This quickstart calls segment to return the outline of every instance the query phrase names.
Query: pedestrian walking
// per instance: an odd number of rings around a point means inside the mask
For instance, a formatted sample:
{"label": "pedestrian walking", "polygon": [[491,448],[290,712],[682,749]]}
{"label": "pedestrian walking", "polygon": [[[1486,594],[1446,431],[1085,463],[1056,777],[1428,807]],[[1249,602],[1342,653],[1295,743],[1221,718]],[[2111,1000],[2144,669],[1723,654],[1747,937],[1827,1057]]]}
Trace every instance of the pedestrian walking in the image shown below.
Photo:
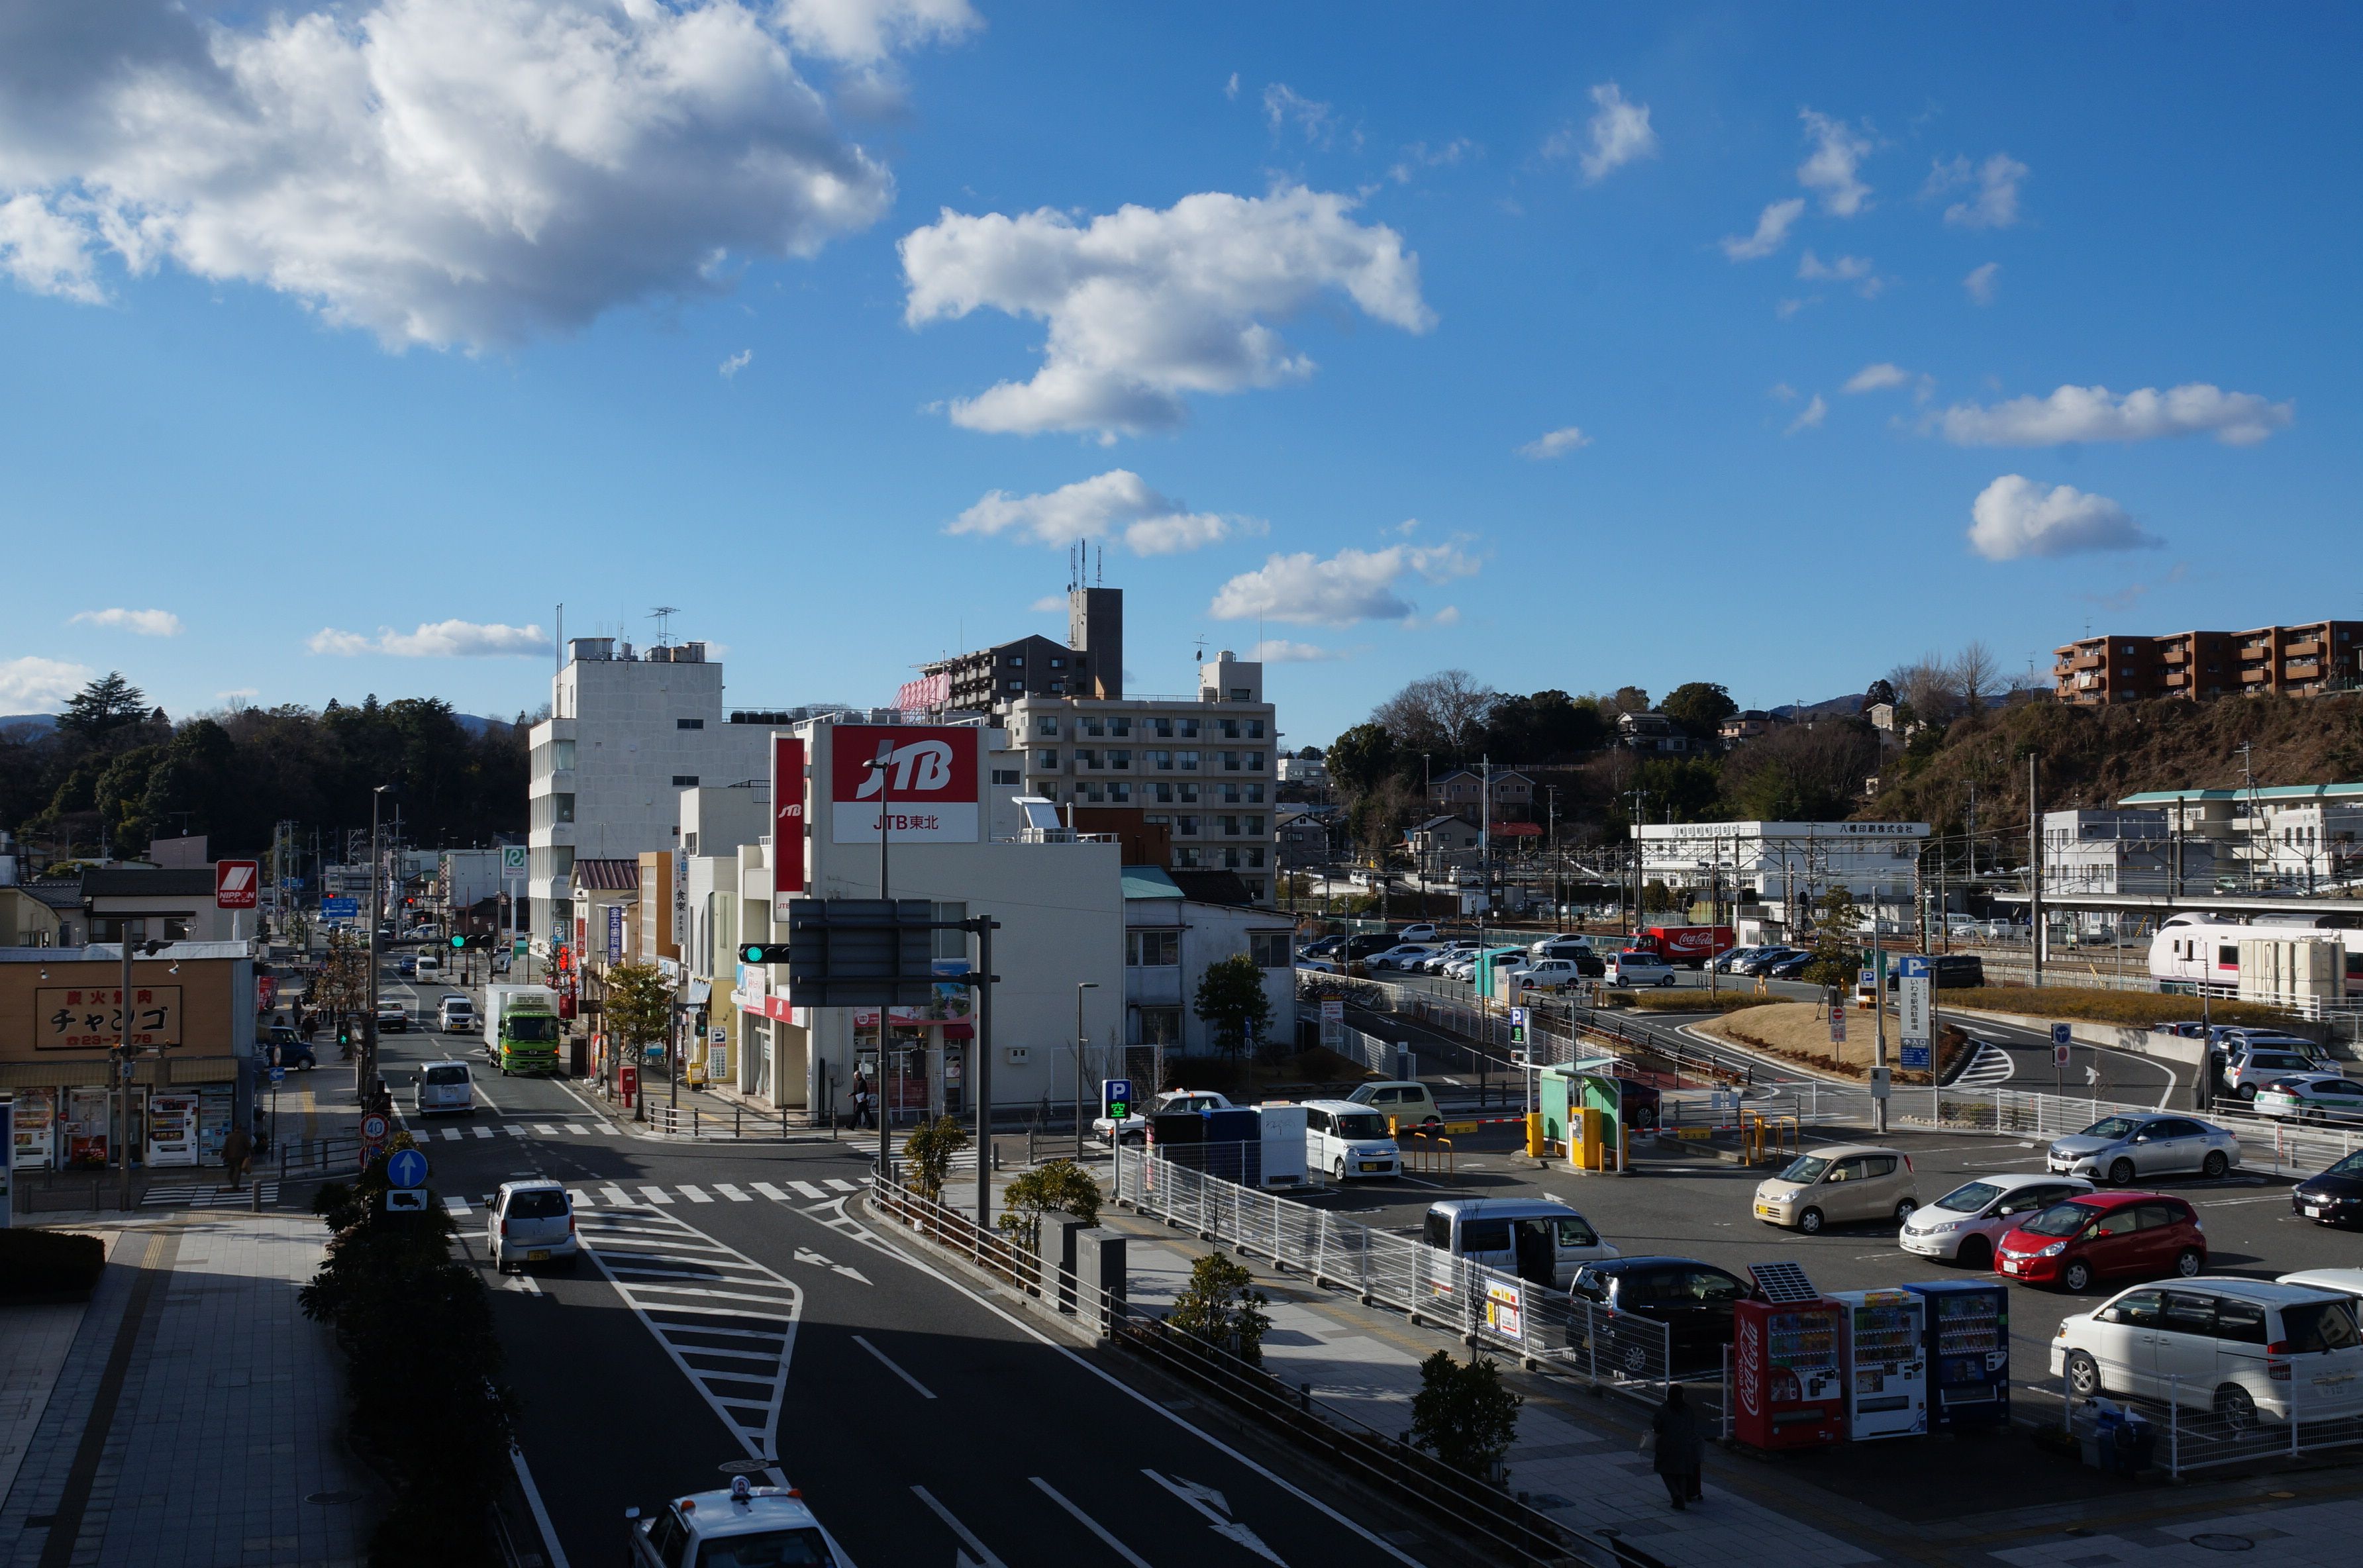
{"label": "pedestrian walking", "polygon": [[851,1094],[853,1108],[853,1127],[858,1130],[873,1126],[870,1105],[871,1092],[865,1077],[857,1072],[852,1084]]}
{"label": "pedestrian walking", "polygon": [[251,1139],[246,1129],[240,1126],[233,1126],[225,1138],[222,1153],[227,1186],[234,1190],[243,1186],[244,1175],[252,1152]]}
{"label": "pedestrian walking", "polygon": [[1687,1403],[1681,1384],[1670,1384],[1665,1399],[1654,1414],[1650,1431],[1641,1440],[1645,1448],[1654,1442],[1654,1468],[1665,1483],[1673,1508],[1683,1511],[1688,1502],[1703,1500],[1701,1482],[1704,1444],[1696,1413]]}

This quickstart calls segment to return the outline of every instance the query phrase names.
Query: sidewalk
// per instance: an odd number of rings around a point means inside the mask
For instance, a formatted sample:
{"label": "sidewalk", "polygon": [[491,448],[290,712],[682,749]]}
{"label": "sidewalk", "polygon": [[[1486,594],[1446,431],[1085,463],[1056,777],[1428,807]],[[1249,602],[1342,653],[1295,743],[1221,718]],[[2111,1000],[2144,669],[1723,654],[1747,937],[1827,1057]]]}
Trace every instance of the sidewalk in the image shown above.
{"label": "sidewalk", "polygon": [[260,1564],[360,1564],[381,1485],[345,1447],[342,1362],[327,1330],[302,1318],[294,1292],[318,1267],[327,1233],[312,1216],[222,1211],[77,1225],[110,1240],[109,1266],[87,1306],[0,1309],[0,1446],[6,1500],[0,1507],[0,1563],[11,1568],[130,1564],[151,1568],[240,1568]]}

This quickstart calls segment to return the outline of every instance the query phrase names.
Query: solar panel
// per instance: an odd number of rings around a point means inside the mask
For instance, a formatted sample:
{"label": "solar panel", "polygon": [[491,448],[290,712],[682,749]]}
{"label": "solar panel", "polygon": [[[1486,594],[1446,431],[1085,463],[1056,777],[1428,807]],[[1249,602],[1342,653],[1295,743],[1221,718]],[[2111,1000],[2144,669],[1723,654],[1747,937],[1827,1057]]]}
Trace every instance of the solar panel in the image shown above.
{"label": "solar panel", "polygon": [[1799,1264],[1792,1262],[1750,1264],[1747,1268],[1755,1283],[1767,1300],[1776,1303],[1794,1303],[1820,1299],[1820,1292],[1814,1287]]}

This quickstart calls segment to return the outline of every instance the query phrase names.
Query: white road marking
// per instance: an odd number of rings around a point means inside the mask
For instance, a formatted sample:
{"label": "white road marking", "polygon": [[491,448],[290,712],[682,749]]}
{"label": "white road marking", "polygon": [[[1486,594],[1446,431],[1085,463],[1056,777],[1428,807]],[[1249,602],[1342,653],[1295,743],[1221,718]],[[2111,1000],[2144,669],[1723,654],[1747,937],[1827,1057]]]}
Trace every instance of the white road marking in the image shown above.
{"label": "white road marking", "polygon": [[860,1190],[857,1184],[841,1178],[832,1177],[826,1179],[826,1187],[840,1192],[856,1192]]}
{"label": "white road marking", "polygon": [[457,1141],[460,1135],[460,1130],[456,1128],[447,1127],[439,1130],[439,1137],[445,1141]]}
{"label": "white road marking", "polygon": [[[1286,1568],[1282,1560],[1249,1529],[1226,1517],[1229,1511],[1221,1493],[1178,1477],[1169,1478],[1147,1468],[1142,1473],[1210,1520],[1214,1530],[1270,1562]],[[1210,1501],[1222,1507],[1222,1513],[1209,1506]]]}
{"label": "white road marking", "polygon": [[491,1128],[479,1126],[471,1130],[474,1138],[489,1140],[494,1135]]}
{"label": "white road marking", "polygon": [[590,1131],[587,1127],[576,1124],[569,1123],[564,1126],[563,1131],[569,1134],[588,1137]]}
{"label": "white road marking", "polygon": [[857,1334],[852,1337],[854,1342],[924,1398],[933,1401],[937,1397],[908,1372],[880,1350],[864,1336]]}
{"label": "white road marking", "polygon": [[806,1181],[791,1179],[786,1184],[802,1196],[809,1199],[825,1200],[828,1195],[823,1189]]}
{"label": "white road marking", "polygon": [[600,1187],[601,1196],[609,1203],[618,1207],[628,1207],[631,1203],[630,1198],[620,1187],[610,1185]]}
{"label": "white road marking", "polygon": [[714,1200],[712,1197],[694,1185],[682,1184],[678,1190],[694,1203],[710,1203]]}
{"label": "white road marking", "polygon": [[670,1206],[673,1200],[660,1187],[642,1187],[638,1191],[653,1204]]}
{"label": "white road marking", "polygon": [[1133,1568],[1150,1568],[1149,1564],[1109,1531],[1058,1491],[1044,1477],[1029,1477],[1031,1483],[1055,1502]]}
{"label": "white road marking", "polygon": [[457,1198],[448,1197],[443,1199],[445,1209],[456,1217],[466,1217],[472,1213],[471,1206],[464,1200]]}
{"label": "white road marking", "polygon": [[533,1128],[534,1132],[541,1136],[551,1137],[560,1136],[561,1130],[553,1124],[546,1123],[536,1123]]}
{"label": "white road marking", "polygon": [[978,1554],[982,1568],[1007,1568],[1006,1564],[988,1549],[954,1516],[923,1486],[914,1485],[911,1489],[968,1548]]}
{"label": "white road marking", "polygon": [[604,1120],[594,1124],[594,1131],[600,1134],[610,1136],[621,1136],[619,1130]]}
{"label": "white road marking", "polygon": [[593,1201],[587,1191],[581,1189],[568,1188],[570,1198],[576,1207],[581,1208],[594,1207]]}
{"label": "white road marking", "polygon": [[757,1182],[750,1184],[756,1192],[769,1198],[778,1201],[789,1201],[791,1196],[768,1183]]}
{"label": "white road marking", "polygon": [[752,1201],[749,1195],[733,1184],[722,1183],[715,1183],[715,1189],[727,1199],[734,1202],[744,1202]]}
{"label": "white road marking", "polygon": [[571,1568],[520,1449],[512,1444],[510,1452],[513,1464],[553,1568]]}

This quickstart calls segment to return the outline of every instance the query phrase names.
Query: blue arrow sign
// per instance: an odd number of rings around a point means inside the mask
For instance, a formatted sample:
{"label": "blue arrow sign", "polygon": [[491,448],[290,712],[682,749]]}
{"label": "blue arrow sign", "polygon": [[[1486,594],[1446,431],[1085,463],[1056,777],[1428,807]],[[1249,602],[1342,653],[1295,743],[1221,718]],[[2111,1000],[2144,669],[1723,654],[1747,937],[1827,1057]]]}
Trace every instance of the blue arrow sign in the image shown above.
{"label": "blue arrow sign", "polygon": [[2071,1026],[2065,1022],[2057,1022],[2051,1026],[2051,1039],[2055,1046],[2069,1046],[2072,1041]]}
{"label": "blue arrow sign", "polygon": [[270,1070],[270,1081],[274,1086],[278,1086],[283,1082],[285,1068],[282,1066],[274,1066]]}
{"label": "blue arrow sign", "polygon": [[320,913],[325,919],[351,918],[359,913],[359,900],[343,898],[322,899],[320,905]]}
{"label": "blue arrow sign", "polygon": [[414,1189],[424,1186],[428,1173],[428,1162],[424,1154],[414,1148],[405,1148],[394,1153],[387,1161],[387,1179],[391,1187],[401,1189]]}

